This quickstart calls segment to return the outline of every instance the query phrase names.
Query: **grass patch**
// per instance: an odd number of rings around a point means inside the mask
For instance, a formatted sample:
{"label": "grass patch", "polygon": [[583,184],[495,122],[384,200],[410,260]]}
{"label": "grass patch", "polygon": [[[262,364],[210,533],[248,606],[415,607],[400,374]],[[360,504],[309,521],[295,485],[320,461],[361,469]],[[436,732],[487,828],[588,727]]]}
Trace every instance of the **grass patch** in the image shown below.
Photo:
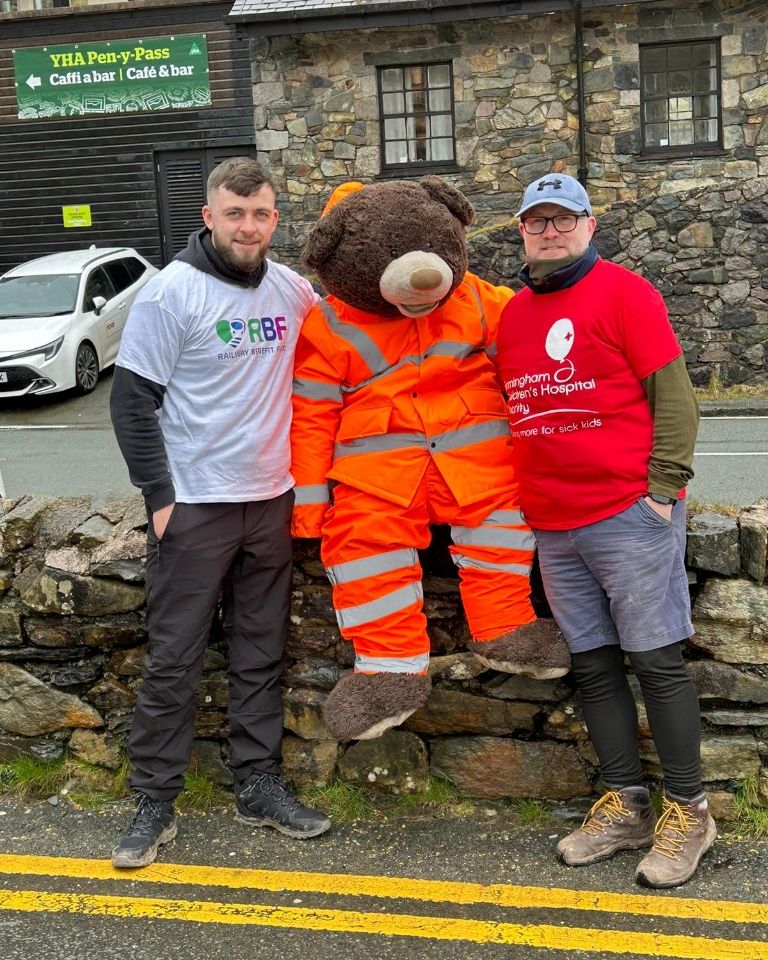
{"label": "grass patch", "polygon": [[363,788],[337,780],[323,787],[302,787],[298,793],[302,803],[321,810],[329,816],[335,823],[344,823],[356,820],[363,820],[370,819],[375,813],[374,807],[370,797]]}
{"label": "grass patch", "polygon": [[444,816],[467,811],[472,808],[472,804],[462,796],[449,780],[431,776],[427,788],[423,791],[399,795],[393,798],[392,803],[393,813],[397,816],[405,816],[417,814],[431,814]]}
{"label": "grass patch", "polygon": [[549,819],[550,815],[548,808],[542,801],[529,798],[521,798],[510,801],[509,805],[510,809],[521,823],[527,826],[536,827],[540,827]]}
{"label": "grass patch", "polygon": [[768,384],[737,384],[726,387],[722,383],[718,375],[714,372],[707,387],[699,387],[694,389],[697,399],[701,401],[716,400],[759,399],[768,399]]}
{"label": "grass patch", "polygon": [[184,788],[176,799],[176,805],[178,809],[184,811],[207,812],[215,808],[225,805],[231,801],[231,792],[200,773],[188,771],[184,774]]}
{"label": "grass patch", "polygon": [[738,788],[735,795],[735,806],[737,814],[737,823],[744,828],[749,836],[756,839],[768,839],[768,808],[760,798],[758,786],[758,777],[754,776],[743,781]]}
{"label": "grass patch", "polygon": [[68,761],[63,757],[53,761],[44,761],[28,756],[23,756],[8,763],[0,764],[0,793],[11,794],[24,798],[35,796],[50,796],[58,792],[70,779],[70,766]]}
{"label": "grass patch", "polygon": [[689,515],[707,512],[716,513],[725,516],[734,517],[738,517],[744,508],[740,506],[733,504],[718,502],[710,502],[699,500],[693,497],[686,497],[686,508]]}

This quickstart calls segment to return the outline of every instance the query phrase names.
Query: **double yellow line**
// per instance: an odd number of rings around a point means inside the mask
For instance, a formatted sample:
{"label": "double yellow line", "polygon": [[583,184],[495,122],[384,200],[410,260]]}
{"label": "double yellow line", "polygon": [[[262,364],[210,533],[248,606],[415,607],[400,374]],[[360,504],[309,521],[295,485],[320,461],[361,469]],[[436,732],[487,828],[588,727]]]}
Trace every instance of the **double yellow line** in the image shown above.
{"label": "double yellow line", "polygon": [[[0,892],[0,910],[46,912],[228,924],[299,928],[309,930],[410,937],[535,947],[545,949],[702,960],[768,960],[768,942],[533,924],[521,924],[402,914],[387,914],[331,909],[287,907],[257,904],[6,890]],[[0,855],[0,873],[6,874],[239,889],[328,894],[458,904],[487,904],[505,908],[538,908],[604,912],[662,918],[768,925],[768,905],[735,901],[710,901],[670,896],[632,895],[529,886],[497,885],[323,873],[270,871],[161,863],[129,873],[114,870],[108,862],[96,860]]]}

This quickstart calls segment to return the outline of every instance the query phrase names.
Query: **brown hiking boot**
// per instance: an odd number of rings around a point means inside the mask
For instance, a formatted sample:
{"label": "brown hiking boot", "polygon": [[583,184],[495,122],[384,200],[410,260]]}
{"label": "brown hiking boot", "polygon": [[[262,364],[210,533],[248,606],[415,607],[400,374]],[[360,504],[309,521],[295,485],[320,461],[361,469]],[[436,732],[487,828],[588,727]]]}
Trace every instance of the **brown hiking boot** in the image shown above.
{"label": "brown hiking boot", "polygon": [[557,846],[557,853],[562,862],[571,866],[587,865],[609,858],[621,850],[642,848],[651,845],[654,837],[655,813],[647,793],[633,788],[625,788],[618,791],[608,791],[592,806],[581,827],[562,839]]}
{"label": "brown hiking boot", "polygon": [[662,814],[656,826],[653,847],[637,867],[635,877],[638,883],[653,888],[663,888],[679,886],[689,880],[695,872],[701,859],[715,841],[717,834],[715,823],[709,812],[705,797],[688,803],[676,802],[664,796]]}

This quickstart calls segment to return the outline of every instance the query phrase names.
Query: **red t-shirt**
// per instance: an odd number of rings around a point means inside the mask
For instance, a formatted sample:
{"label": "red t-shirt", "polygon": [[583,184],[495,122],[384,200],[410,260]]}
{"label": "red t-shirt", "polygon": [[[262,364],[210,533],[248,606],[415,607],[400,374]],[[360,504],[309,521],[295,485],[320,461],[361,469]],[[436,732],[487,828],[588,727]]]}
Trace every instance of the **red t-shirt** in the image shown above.
{"label": "red t-shirt", "polygon": [[617,514],[647,492],[649,462],[653,441],[653,421],[641,381],[679,356],[682,351],[670,323],[661,294],[645,279],[615,263],[599,260],[590,272],[570,288],[540,295],[527,288],[513,298],[503,310],[498,340],[498,360],[508,399],[515,465],[521,489],[521,502],[528,524],[544,529],[573,529]]}

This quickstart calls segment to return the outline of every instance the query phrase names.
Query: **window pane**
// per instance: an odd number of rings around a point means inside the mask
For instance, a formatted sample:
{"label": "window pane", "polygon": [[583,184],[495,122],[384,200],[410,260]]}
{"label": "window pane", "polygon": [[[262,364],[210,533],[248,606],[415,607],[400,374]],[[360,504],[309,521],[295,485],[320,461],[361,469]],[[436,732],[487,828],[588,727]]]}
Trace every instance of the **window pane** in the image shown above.
{"label": "window pane", "polygon": [[669,116],[671,120],[692,119],[692,98],[689,97],[681,98],[671,98],[669,101]]}
{"label": "window pane", "polygon": [[717,89],[717,71],[714,67],[710,69],[699,69],[693,71],[693,92],[702,93],[706,93]]}
{"label": "window pane", "polygon": [[692,87],[691,71],[677,71],[669,72],[668,91],[670,95],[691,93]]}
{"label": "window pane", "polygon": [[385,115],[404,113],[404,99],[402,94],[391,94],[383,94],[382,101],[383,111]]}
{"label": "window pane", "polygon": [[406,139],[406,126],[405,119],[401,118],[395,119],[385,119],[384,124],[384,131],[385,141]]}
{"label": "window pane", "polygon": [[423,161],[427,159],[428,141],[425,139],[420,139],[413,141],[409,141],[408,146],[408,152],[409,160],[414,161]]}
{"label": "window pane", "polygon": [[406,113],[422,113],[426,111],[426,90],[415,90],[405,94]]}
{"label": "window pane", "polygon": [[670,122],[669,126],[670,130],[670,145],[685,145],[693,143],[693,121],[680,121],[678,122]]}
{"label": "window pane", "polygon": [[717,99],[716,95],[710,95],[706,96],[698,96],[694,98],[694,117],[699,118],[717,117]]}
{"label": "window pane", "polygon": [[716,65],[716,45],[712,43],[697,44],[692,47],[692,66],[697,67],[711,67]]}
{"label": "window pane", "polygon": [[668,69],[671,71],[676,68],[682,68],[690,66],[691,62],[691,46],[687,44],[681,45],[672,45],[667,48],[668,58]]}
{"label": "window pane", "polygon": [[649,72],[666,71],[667,67],[667,51],[665,47],[653,47],[649,48],[642,48],[641,53],[641,61],[643,70]]}
{"label": "window pane", "polygon": [[421,65],[406,67],[404,71],[405,77],[405,88],[410,89],[419,88],[424,86],[425,74],[425,68]]}
{"label": "window pane", "polygon": [[652,100],[646,102],[644,106],[645,112],[645,119],[646,123],[665,121],[668,119],[668,100]]}
{"label": "window pane", "polygon": [[429,135],[428,118],[424,115],[407,118],[407,136],[409,140],[419,138],[423,138]]}
{"label": "window pane", "polygon": [[402,70],[398,69],[387,69],[381,71],[380,75],[381,79],[381,88],[382,92],[401,90],[403,87]]}
{"label": "window pane", "polygon": [[386,164],[391,164],[406,163],[408,159],[407,152],[407,146],[405,141],[395,141],[386,143],[385,150],[385,160]]}
{"label": "window pane", "polygon": [[451,96],[449,88],[448,89],[432,90],[429,93],[429,109],[432,111],[445,111],[450,110],[451,102]]}
{"label": "window pane", "polygon": [[452,116],[448,115],[440,115],[431,117],[431,135],[434,137],[440,137],[451,136],[453,132]]}
{"label": "window pane", "polygon": [[656,124],[649,124],[645,126],[645,140],[646,146],[668,146],[669,140],[668,125],[664,123],[658,123]]}
{"label": "window pane", "polygon": [[432,149],[432,154],[431,159],[435,161],[446,161],[453,160],[454,156],[453,149],[453,143],[452,139],[442,138],[431,141]]}
{"label": "window pane", "polygon": [[450,86],[450,72],[448,64],[435,64],[428,67],[428,85],[431,87],[446,87]]}
{"label": "window pane", "polygon": [[718,127],[716,118],[708,120],[698,120],[694,122],[695,140],[696,143],[710,143],[717,142],[718,138]]}
{"label": "window pane", "polygon": [[667,75],[664,73],[653,73],[643,76],[644,86],[644,92],[646,96],[663,95],[667,95]]}

